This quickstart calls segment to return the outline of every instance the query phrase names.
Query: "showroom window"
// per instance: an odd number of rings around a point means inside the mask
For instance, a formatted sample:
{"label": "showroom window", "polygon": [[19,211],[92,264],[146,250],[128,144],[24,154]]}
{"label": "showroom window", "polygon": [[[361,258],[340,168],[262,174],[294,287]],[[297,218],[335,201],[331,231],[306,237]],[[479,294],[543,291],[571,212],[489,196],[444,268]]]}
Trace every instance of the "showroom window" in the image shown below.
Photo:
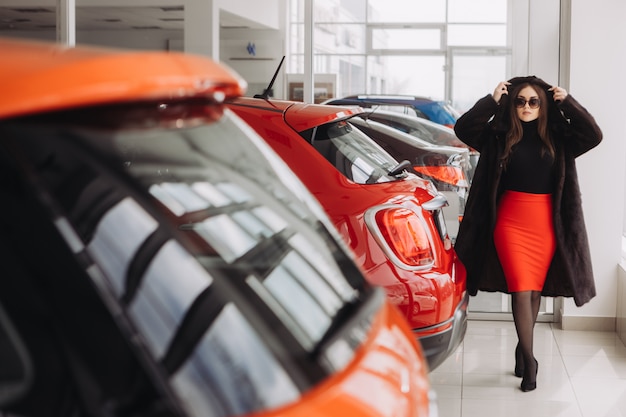
{"label": "showroom window", "polygon": [[[462,111],[499,81],[506,77],[511,55],[507,20],[510,0],[480,0],[469,2],[465,0],[368,0],[365,8],[362,0],[311,0],[313,4],[313,67],[315,75],[315,102],[321,102],[327,99],[356,94],[410,94],[446,100]],[[304,19],[305,0],[290,0],[288,79],[301,80],[304,69],[305,40]]]}

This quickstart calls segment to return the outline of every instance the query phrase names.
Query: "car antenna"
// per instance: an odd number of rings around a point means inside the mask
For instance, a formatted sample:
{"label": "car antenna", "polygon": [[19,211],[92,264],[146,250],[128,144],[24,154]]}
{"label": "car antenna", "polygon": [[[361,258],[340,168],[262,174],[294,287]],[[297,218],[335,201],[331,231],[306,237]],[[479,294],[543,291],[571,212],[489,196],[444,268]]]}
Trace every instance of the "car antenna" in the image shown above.
{"label": "car antenna", "polygon": [[275,81],[279,71],[284,61],[285,57],[285,55],[283,55],[283,56],[273,76],[273,77],[268,86],[263,92],[262,94],[256,94],[252,97],[255,98],[259,98],[267,100],[269,98],[273,91],[272,90],[273,85]]}

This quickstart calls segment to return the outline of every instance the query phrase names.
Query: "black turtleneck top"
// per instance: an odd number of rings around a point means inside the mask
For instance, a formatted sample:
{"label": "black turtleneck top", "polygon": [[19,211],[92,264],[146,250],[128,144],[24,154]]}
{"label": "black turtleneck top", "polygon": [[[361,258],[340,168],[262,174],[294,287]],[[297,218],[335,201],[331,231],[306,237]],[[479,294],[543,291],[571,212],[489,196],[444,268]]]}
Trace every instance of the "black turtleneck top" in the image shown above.
{"label": "black turtleneck top", "polygon": [[553,180],[554,175],[553,168],[553,158],[546,148],[542,155],[543,143],[538,134],[538,120],[527,122],[521,122],[523,127],[523,137],[513,148],[508,163],[503,172],[501,181],[504,189],[537,194],[548,194],[552,192]]}

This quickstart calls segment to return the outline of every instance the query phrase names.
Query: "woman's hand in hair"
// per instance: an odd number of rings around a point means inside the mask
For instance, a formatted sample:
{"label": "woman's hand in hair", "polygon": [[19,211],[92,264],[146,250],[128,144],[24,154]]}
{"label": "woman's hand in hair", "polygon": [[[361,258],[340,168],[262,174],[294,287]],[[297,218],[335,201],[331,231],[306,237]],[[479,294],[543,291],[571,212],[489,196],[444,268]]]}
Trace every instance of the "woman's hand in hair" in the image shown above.
{"label": "woman's hand in hair", "polygon": [[492,95],[494,100],[499,104],[502,95],[507,94],[508,96],[508,88],[507,88],[510,83],[509,83],[505,81],[501,81],[497,86]]}
{"label": "woman's hand in hair", "polygon": [[549,89],[549,91],[553,92],[554,100],[556,102],[560,102],[564,100],[567,96],[568,95],[567,91],[563,88],[558,86],[554,86]]}

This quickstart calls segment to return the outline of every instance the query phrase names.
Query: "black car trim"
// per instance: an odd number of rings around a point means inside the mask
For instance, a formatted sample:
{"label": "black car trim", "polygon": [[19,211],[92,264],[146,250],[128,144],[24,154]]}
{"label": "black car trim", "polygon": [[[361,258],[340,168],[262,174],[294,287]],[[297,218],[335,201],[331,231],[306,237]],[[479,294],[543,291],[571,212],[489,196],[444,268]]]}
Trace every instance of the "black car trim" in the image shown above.
{"label": "black car trim", "polygon": [[0,408],[15,401],[22,397],[32,387],[35,377],[33,361],[30,354],[26,348],[25,344],[12,321],[4,309],[0,301],[0,345],[2,348],[2,356],[3,364],[0,368]]}
{"label": "black car trim", "polygon": [[[12,264],[19,267],[18,275],[12,275],[13,280],[4,279],[0,282],[8,284],[10,291],[2,291],[3,297],[11,297],[22,312],[12,317],[19,320],[18,328],[30,329],[26,342],[35,362],[35,370],[44,381],[39,388],[33,387],[38,393],[29,392],[26,398],[27,406],[44,414],[49,413],[51,397],[56,397],[65,408],[77,406],[110,410],[113,414],[124,414],[130,398],[137,400],[133,405],[147,408],[134,410],[140,413],[149,409],[163,409],[182,415],[183,411],[171,390],[160,379],[153,363],[144,356],[133,354],[135,346],[120,338],[118,324],[101,299],[96,296],[97,286],[89,279],[87,271],[65,243],[64,238],[53,225],[54,208],[50,206],[52,200],[38,179],[25,173],[32,170],[28,163],[10,171],[15,187],[11,194],[3,197],[3,203],[0,207],[0,221],[5,226],[0,241],[10,241],[14,257]],[[107,368],[111,357],[124,366]],[[38,239],[32,239],[31,230],[37,230]],[[76,413],[76,407],[62,413]],[[28,401],[34,397],[38,398],[38,402]],[[54,274],[63,270],[63,275]],[[79,361],[81,366],[72,366]]]}
{"label": "black car trim", "polygon": [[[347,341],[353,350],[355,349],[365,340],[366,332],[370,330],[372,317],[374,316],[375,312],[380,310],[385,302],[386,296],[384,292],[378,287],[371,287],[369,291],[363,293],[364,297],[357,302],[344,305],[343,307],[334,318],[331,326],[326,333],[318,343],[313,353],[314,355],[318,355],[336,340],[341,338]],[[365,329],[365,334],[359,334],[360,331]]]}
{"label": "black car trim", "polygon": [[149,264],[158,252],[170,238],[172,237],[161,228],[157,228],[140,246],[129,264],[126,275],[124,292],[120,298],[120,302],[126,306],[131,304],[141,284]]}
{"label": "black car trim", "polygon": [[458,304],[452,318],[454,322],[451,327],[441,332],[420,337],[418,332],[428,328],[418,329],[413,329],[414,334],[417,336],[427,360],[430,372],[432,371],[445,361],[455,349],[457,349],[463,340],[467,329],[467,309],[470,295],[466,292]]}
{"label": "black car trim", "polygon": [[[268,239],[238,260],[237,264],[229,264],[217,257],[200,257],[199,261],[216,280],[199,295],[188,309],[179,327],[173,336],[162,362],[171,375],[187,360],[222,309],[229,302],[234,302],[258,332],[258,336],[262,338],[267,346],[271,346],[275,357],[289,374],[300,390],[305,391],[326,377],[327,373],[313,360],[306,361],[302,360],[294,361],[294,357],[305,358],[310,356],[281,321],[246,283],[246,279],[250,274],[251,269],[256,270],[255,277],[262,282],[273,270],[279,264],[278,259],[269,260],[265,248],[283,246],[287,249],[287,240],[292,231],[285,231]],[[284,250],[273,256],[281,258],[286,254]],[[228,270],[228,278],[221,276]],[[281,340],[281,345],[277,344],[274,340]],[[252,266],[244,269],[242,264]],[[258,319],[262,316],[263,320]]]}

